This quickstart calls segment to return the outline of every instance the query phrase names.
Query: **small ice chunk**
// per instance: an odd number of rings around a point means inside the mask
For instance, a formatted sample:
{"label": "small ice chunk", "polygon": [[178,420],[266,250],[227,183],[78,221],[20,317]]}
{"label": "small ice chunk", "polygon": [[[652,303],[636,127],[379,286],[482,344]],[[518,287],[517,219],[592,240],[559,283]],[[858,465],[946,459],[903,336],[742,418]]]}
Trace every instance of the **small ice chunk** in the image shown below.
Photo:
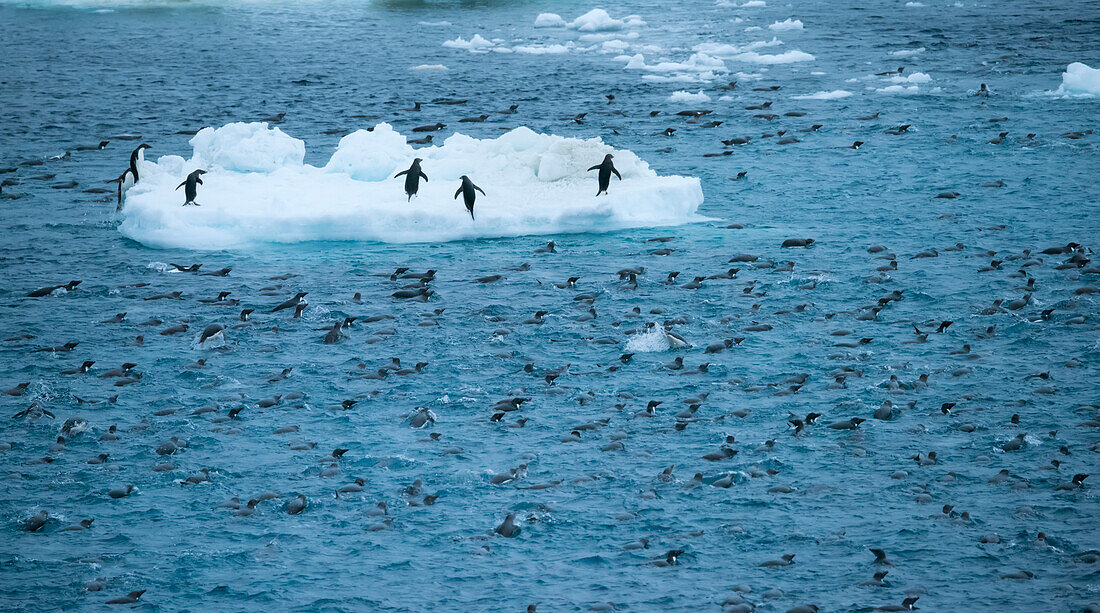
{"label": "small ice chunk", "polygon": [[534,25],[537,28],[544,28],[565,27],[567,24],[563,18],[559,15],[554,13],[540,13],[536,18]]}
{"label": "small ice chunk", "polygon": [[804,28],[803,23],[799,20],[789,18],[781,22],[777,21],[768,26],[769,29],[776,31],[801,30]]}

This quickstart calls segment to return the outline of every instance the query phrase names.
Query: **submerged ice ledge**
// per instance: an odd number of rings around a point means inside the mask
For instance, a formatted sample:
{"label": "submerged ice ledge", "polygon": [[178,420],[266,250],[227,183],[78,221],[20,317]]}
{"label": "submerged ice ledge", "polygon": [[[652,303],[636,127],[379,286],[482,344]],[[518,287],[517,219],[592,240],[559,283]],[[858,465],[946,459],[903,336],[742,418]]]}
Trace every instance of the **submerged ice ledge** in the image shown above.
{"label": "submerged ice ledge", "polygon": [[[677,225],[702,220],[696,212],[704,197],[697,177],[659,176],[631,151],[614,149],[597,138],[584,140],[537,133],[522,126],[493,139],[477,139],[455,133],[441,145],[415,149],[386,122],[345,136],[326,165],[319,167],[304,164],[305,143],[263,123],[232,123],[217,129],[205,128],[190,140],[194,152],[190,161],[172,154],[140,165],[141,180],[127,194],[119,229],[122,234],[151,247],[221,249],[268,243],[327,241],[431,242],[558,233],[601,232],[629,228]],[[422,167],[429,180],[408,203],[398,171],[405,170],[416,156],[423,159]],[[597,197],[596,172],[586,171],[610,152],[623,180],[612,179],[609,193]],[[454,195],[461,175],[467,175],[487,192],[476,201],[474,221]],[[206,169],[196,200],[201,206],[183,206],[184,192],[175,188],[190,171]]]}

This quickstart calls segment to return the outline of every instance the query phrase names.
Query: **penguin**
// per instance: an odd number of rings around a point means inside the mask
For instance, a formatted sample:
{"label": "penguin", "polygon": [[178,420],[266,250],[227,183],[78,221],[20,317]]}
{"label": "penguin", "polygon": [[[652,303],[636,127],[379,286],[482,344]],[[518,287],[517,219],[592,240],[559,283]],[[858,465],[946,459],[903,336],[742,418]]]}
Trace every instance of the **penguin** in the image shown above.
{"label": "penguin", "polygon": [[613,172],[617,178],[621,181],[622,177],[614,166],[612,161],[613,155],[608,153],[600,164],[588,168],[588,171],[598,170],[598,186],[597,197],[601,193],[607,193],[611,175]]}
{"label": "penguin", "polygon": [[519,535],[521,533],[521,529],[514,524],[515,514],[508,514],[505,519],[494,531],[498,534],[507,538],[512,538]]}
{"label": "penguin", "polygon": [[200,206],[195,200],[197,193],[197,185],[204,184],[199,175],[206,174],[206,170],[198,169],[188,175],[186,179],[177,186],[176,190],[185,186],[185,202],[183,206],[193,205]]}
{"label": "penguin", "polygon": [[148,144],[142,143],[131,152],[129,163],[129,171],[135,184],[139,179],[138,162],[144,163],[144,149],[152,148]]}
{"label": "penguin", "polygon": [[152,147],[143,143],[132,151],[129,162],[129,166],[119,177],[108,182],[118,184],[117,194],[116,211],[121,211],[126,192],[138,182],[139,176],[138,164],[144,162],[144,150]]}
{"label": "penguin", "polygon": [[402,175],[406,175],[404,187],[409,201],[411,201],[411,197],[417,193],[421,177],[427,183],[428,177],[422,171],[420,166],[421,158],[415,158],[408,170],[397,173],[394,178],[400,177]]}
{"label": "penguin", "polygon": [[473,220],[475,219],[473,211],[476,198],[475,190],[480,192],[485,196],[485,192],[471,181],[468,176],[462,175],[460,178],[462,182],[459,188],[455,191],[454,199],[457,199],[460,193],[463,195],[465,205]]}

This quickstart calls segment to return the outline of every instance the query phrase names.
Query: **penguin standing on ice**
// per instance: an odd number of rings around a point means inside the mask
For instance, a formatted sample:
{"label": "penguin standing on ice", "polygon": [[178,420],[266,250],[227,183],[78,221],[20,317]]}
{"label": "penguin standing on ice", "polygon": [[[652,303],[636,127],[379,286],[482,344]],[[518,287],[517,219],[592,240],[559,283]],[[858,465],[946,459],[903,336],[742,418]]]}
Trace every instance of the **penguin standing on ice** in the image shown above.
{"label": "penguin standing on ice", "polygon": [[121,210],[124,196],[126,191],[132,187],[139,179],[138,162],[144,162],[144,150],[152,147],[148,144],[142,143],[131,152],[129,163],[129,167],[116,179],[108,181],[118,183],[118,190],[116,210]]}
{"label": "penguin standing on ice", "polygon": [[612,162],[613,154],[607,154],[601,163],[589,168],[587,171],[598,170],[598,189],[597,196],[603,193],[607,193],[612,172],[621,182],[622,178]]}
{"label": "penguin standing on ice", "polygon": [[199,175],[206,174],[205,170],[198,169],[189,174],[186,179],[177,186],[176,190],[185,186],[185,202],[183,206],[193,205],[200,206],[195,200],[197,193],[197,185],[204,184]]}
{"label": "penguin standing on ice", "polygon": [[412,163],[409,169],[398,173],[394,178],[400,177],[402,175],[406,175],[404,186],[409,201],[411,201],[411,196],[417,194],[421,177],[427,183],[428,177],[422,171],[420,166],[421,158],[415,158]]}
{"label": "penguin standing on ice", "polygon": [[474,220],[474,215],[473,211],[476,198],[476,191],[480,191],[485,196],[485,192],[471,181],[468,176],[462,174],[461,179],[462,183],[455,193],[454,198],[457,199],[460,193],[463,195],[464,202],[467,209],[471,216],[471,219]]}

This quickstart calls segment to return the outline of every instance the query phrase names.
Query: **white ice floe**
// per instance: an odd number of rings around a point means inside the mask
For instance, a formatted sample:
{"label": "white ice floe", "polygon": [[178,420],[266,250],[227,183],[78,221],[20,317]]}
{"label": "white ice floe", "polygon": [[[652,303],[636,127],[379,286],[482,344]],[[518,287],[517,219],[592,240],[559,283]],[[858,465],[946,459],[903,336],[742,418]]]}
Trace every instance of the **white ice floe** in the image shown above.
{"label": "white ice floe", "polygon": [[922,53],[926,50],[924,46],[913,49],[904,49],[892,52],[889,54],[892,56],[905,58],[906,57],[912,57]]}
{"label": "white ice floe", "polygon": [[1062,75],[1062,83],[1055,92],[1055,94],[1085,97],[1095,97],[1100,96],[1100,68],[1094,69],[1081,62],[1075,62],[1068,65],[1066,70]]}
{"label": "white ice floe", "polygon": [[604,9],[596,8],[578,17],[568,24],[567,27],[579,32],[604,32],[622,30],[628,28],[643,27],[647,24],[637,15],[628,15],[621,19],[612,18]]}
{"label": "white ice floe", "polygon": [[902,84],[921,84],[928,83],[932,81],[931,77],[926,73],[916,72],[905,75],[901,75],[890,77],[889,80],[891,83]]}
{"label": "white ice floe", "polygon": [[793,50],[777,54],[761,54],[754,51],[749,51],[730,57],[731,60],[765,65],[770,65],[785,64],[808,61],[812,61],[816,58],[811,54],[798,50]]}
{"label": "white ice floe", "polygon": [[781,22],[777,21],[768,26],[769,29],[776,31],[801,30],[804,28],[803,23],[799,20],[793,20],[789,18]]}
{"label": "white ice floe", "polygon": [[512,52],[535,55],[552,55],[568,53],[576,47],[575,43],[569,42],[565,44],[533,45],[518,45],[511,48]]}
{"label": "white ice floe", "polygon": [[775,37],[768,41],[757,41],[744,45],[736,45],[710,42],[697,44],[693,48],[693,50],[702,54],[712,56],[719,58],[732,58],[746,52],[764,48],[783,45],[782,41]]}
{"label": "white ice floe", "polygon": [[684,90],[680,90],[675,92],[668,97],[667,101],[671,103],[680,103],[697,104],[709,102],[711,99],[708,95],[701,91],[694,93]]}
{"label": "white ice floe", "polygon": [[905,7],[922,7],[926,5],[921,2],[915,1],[905,2]]}
{"label": "white ice floe", "polygon": [[883,88],[879,88],[875,90],[880,93],[893,94],[915,94],[920,92],[919,86],[914,85],[910,86],[896,85],[891,85]]}
{"label": "white ice floe", "polygon": [[[304,164],[304,143],[265,123],[239,124],[204,129],[192,138],[193,156],[188,160],[174,154],[141,163],[141,181],[128,192],[119,229],[126,236],[153,247],[209,249],[241,248],[256,244],[313,241],[347,241],[420,242],[574,232],[606,231],[624,228],[676,225],[699,220],[696,211],[704,199],[698,178],[658,175],[631,151],[614,149],[596,138],[585,140],[537,133],[520,127],[493,139],[477,139],[455,133],[438,146],[415,149],[387,123],[378,124],[373,131],[359,130],[344,137],[328,163],[320,167]],[[612,152],[623,181],[615,179],[608,194],[596,197],[596,174],[586,170]],[[430,178],[409,203],[402,178],[393,178],[416,157],[423,158],[422,169]],[[478,196],[474,221],[454,195],[461,175],[467,175],[487,193]],[[205,168],[196,199],[200,206],[183,206],[184,195],[175,188],[189,172]]]}
{"label": "white ice floe", "polygon": [[417,71],[438,71],[440,72],[449,70],[446,66],[442,64],[422,64],[410,68],[410,70]]}
{"label": "white ice floe", "polygon": [[716,78],[718,74],[723,74],[728,72],[726,65],[721,59],[702,53],[694,53],[685,62],[674,62],[666,61],[647,65],[644,55],[639,53],[632,56],[621,55],[614,59],[621,61],[626,61],[625,70],[635,70],[647,73],[642,77],[644,81],[655,82],[708,82]]}
{"label": "white ice floe", "polygon": [[793,99],[800,100],[834,100],[848,97],[852,95],[852,92],[845,90],[835,90],[831,91],[820,91],[812,94],[798,95],[792,96]]}
{"label": "white ice floe", "polygon": [[432,27],[447,27],[452,25],[452,23],[443,19],[438,21],[418,21],[419,25],[427,26]]}
{"label": "white ice floe", "polygon": [[567,23],[565,21],[560,15],[552,13],[540,13],[535,19],[534,27],[541,28],[566,27]]}
{"label": "white ice floe", "polygon": [[494,43],[486,39],[479,34],[476,34],[469,40],[459,37],[453,40],[443,41],[442,46],[450,48],[462,49],[474,52],[487,52],[495,46]]}

